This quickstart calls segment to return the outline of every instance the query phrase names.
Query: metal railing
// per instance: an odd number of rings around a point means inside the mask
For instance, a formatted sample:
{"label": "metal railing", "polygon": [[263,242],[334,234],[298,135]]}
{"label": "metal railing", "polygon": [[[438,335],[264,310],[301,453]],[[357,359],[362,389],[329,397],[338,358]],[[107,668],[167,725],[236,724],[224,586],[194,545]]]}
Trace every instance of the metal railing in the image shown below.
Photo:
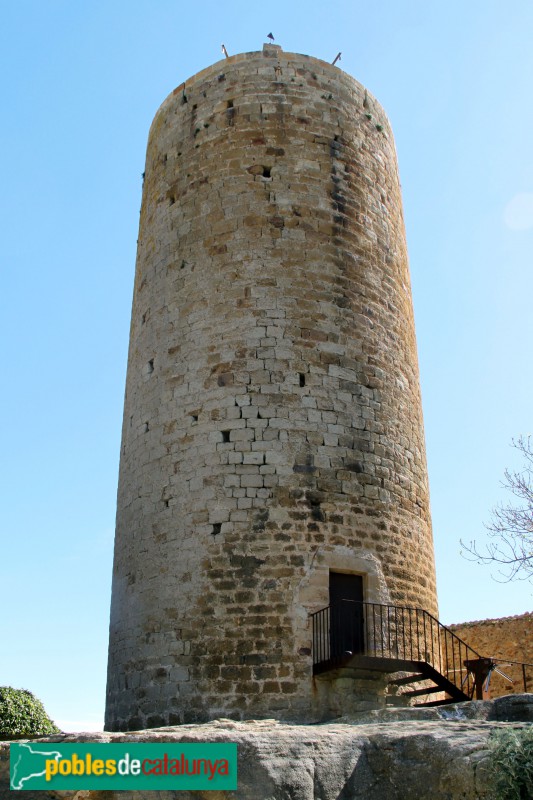
{"label": "metal railing", "polygon": [[345,663],[353,655],[391,659],[397,661],[425,662],[468,696],[473,695],[475,681],[463,662],[479,658],[479,654],[426,610],[415,608],[357,601],[343,600],[311,614],[313,638],[313,666],[328,664],[332,667]]}
{"label": "metal railing", "polygon": [[[500,682],[510,682],[520,688],[526,693],[533,691],[533,663],[514,661],[498,656],[493,657],[496,669],[494,671],[501,676]],[[495,676],[496,681],[499,679]]]}

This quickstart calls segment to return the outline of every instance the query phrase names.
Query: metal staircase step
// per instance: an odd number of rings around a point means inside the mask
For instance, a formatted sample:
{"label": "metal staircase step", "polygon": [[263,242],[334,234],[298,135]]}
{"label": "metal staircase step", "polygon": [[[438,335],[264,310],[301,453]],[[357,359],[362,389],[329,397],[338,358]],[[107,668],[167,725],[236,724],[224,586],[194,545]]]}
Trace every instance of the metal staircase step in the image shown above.
{"label": "metal staircase step", "polygon": [[444,705],[452,704],[460,702],[466,702],[464,701],[459,701],[453,698],[448,697],[442,700],[437,700],[420,703],[416,703],[413,707],[419,708],[420,707],[434,707]]}
{"label": "metal staircase step", "polygon": [[422,673],[416,673],[408,676],[390,680],[389,683],[392,685],[400,686],[413,683],[417,683],[419,681],[425,679],[425,675]]}
{"label": "metal staircase step", "polygon": [[403,693],[403,696],[410,697],[423,696],[421,695],[430,694],[443,691],[442,687],[436,686],[427,687],[408,691]]}

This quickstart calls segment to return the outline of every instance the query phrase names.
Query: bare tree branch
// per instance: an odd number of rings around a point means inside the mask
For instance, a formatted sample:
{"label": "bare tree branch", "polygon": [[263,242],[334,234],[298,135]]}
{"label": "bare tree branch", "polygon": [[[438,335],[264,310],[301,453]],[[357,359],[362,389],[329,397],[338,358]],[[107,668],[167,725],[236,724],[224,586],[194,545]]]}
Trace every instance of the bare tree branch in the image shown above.
{"label": "bare tree branch", "polygon": [[498,505],[493,509],[491,522],[485,525],[490,541],[485,545],[484,549],[480,549],[474,540],[467,544],[460,542],[466,553],[465,557],[481,564],[499,565],[499,573],[503,581],[520,580],[533,580],[533,442],[531,436],[521,436],[516,440],[512,440],[512,446],[519,451],[525,460],[525,467],[520,471],[505,470],[505,479],[502,483],[503,487],[509,490],[517,501]]}

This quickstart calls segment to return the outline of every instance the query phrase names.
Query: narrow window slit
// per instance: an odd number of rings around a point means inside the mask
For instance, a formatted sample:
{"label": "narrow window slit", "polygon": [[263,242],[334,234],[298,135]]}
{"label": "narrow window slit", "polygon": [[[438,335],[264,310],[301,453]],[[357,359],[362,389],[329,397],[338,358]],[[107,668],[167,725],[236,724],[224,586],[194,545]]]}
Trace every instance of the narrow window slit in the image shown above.
{"label": "narrow window slit", "polygon": [[224,430],[220,432],[223,434],[222,435],[222,439],[223,443],[229,443],[230,439],[230,430]]}
{"label": "narrow window slit", "polygon": [[221,529],[222,523],[214,523],[212,526],[212,535],[215,536],[221,533]]}
{"label": "narrow window slit", "polygon": [[306,382],[305,375],[304,373],[299,373],[299,383],[300,387],[304,387]]}

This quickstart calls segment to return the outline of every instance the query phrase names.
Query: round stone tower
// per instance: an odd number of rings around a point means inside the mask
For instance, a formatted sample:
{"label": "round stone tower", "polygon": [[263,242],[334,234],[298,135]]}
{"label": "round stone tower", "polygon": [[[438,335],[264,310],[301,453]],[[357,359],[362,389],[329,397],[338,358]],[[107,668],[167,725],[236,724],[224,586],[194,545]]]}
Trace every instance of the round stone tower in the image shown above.
{"label": "round stone tower", "polygon": [[356,576],[363,601],[437,610],[426,463],[411,294],[398,173],[392,132],[381,106],[357,81],[328,63],[265,44],[263,51],[236,55],[207,68],[174,90],[157,112],[149,137],[140,225],[122,439],[112,597],[106,723],[108,730],[130,729],[226,717],[274,717],[306,721],[325,717],[329,700],[312,673],[312,635],[309,614],[329,605],[333,575]]}

